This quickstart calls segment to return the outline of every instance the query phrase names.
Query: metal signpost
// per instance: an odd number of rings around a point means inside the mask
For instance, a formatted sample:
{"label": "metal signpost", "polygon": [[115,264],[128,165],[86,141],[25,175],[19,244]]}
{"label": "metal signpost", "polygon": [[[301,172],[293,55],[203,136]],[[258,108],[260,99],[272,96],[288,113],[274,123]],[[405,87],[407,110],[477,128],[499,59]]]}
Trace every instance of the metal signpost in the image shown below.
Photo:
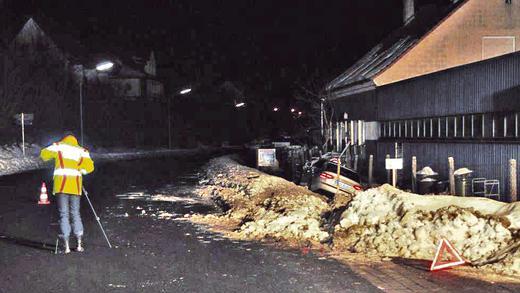
{"label": "metal signpost", "polygon": [[14,115],[15,120],[18,125],[21,125],[22,141],[22,150],[24,157],[25,155],[25,126],[28,125],[32,125],[33,120],[34,118],[34,114],[21,113],[19,114]]}

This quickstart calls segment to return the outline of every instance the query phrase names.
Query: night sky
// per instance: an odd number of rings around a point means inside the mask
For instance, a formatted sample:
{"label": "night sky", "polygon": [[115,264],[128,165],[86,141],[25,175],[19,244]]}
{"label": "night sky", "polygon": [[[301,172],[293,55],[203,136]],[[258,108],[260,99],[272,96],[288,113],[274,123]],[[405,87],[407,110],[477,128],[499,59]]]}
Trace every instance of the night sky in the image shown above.
{"label": "night sky", "polygon": [[152,0],[103,0],[77,1],[71,0],[33,1],[7,0],[5,4],[16,17],[35,15],[44,15],[63,25],[65,31],[73,31],[75,36],[80,36],[82,43],[101,51],[106,47],[114,53],[121,50],[141,52],[152,48],[157,52],[160,65],[174,66],[186,80],[200,78],[201,72],[204,79],[221,80],[232,80],[244,85],[247,91],[254,91],[269,98],[279,99],[290,98],[297,80],[303,81],[314,76],[321,80],[327,80],[340,73],[386,35],[401,24],[402,0],[285,1],[221,0],[186,0],[182,1]]}

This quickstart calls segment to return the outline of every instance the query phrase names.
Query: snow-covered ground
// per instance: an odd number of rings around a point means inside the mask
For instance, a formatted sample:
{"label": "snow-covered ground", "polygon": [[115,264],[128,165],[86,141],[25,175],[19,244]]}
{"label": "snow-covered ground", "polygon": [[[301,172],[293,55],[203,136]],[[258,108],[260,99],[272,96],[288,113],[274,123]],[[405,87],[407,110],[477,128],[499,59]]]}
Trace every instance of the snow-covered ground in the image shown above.
{"label": "snow-covered ground", "polygon": [[[508,204],[484,198],[448,196],[426,196],[406,193],[387,184],[356,195],[342,215],[340,223],[336,227],[335,243],[357,252],[374,252],[383,256],[399,256],[409,258],[432,259],[439,241],[443,238],[449,240],[465,259],[472,262],[488,258],[498,251],[519,241],[517,234],[520,227],[520,202]],[[520,274],[520,252],[509,256],[505,263],[495,265],[496,269],[512,274]]]}
{"label": "snow-covered ground", "polygon": [[[44,168],[51,165],[42,162],[39,158],[39,154],[42,147],[35,144],[26,144],[25,157],[23,154],[21,144],[14,144],[12,145],[0,146],[0,176],[8,175],[35,170]],[[168,149],[146,150],[119,150],[115,151],[105,150],[91,152],[92,158],[96,161],[112,161],[156,157],[160,157],[172,155],[186,155],[198,153],[215,151],[215,148],[199,148],[197,149]]]}
{"label": "snow-covered ground", "polygon": [[[396,257],[432,259],[439,241],[444,238],[450,241],[469,262],[485,260],[502,250],[513,246],[520,241],[520,202],[509,204],[483,198],[447,196],[425,196],[403,192],[388,185],[358,193],[352,197],[345,196],[343,200],[328,202],[322,197],[290,182],[241,165],[229,157],[222,157],[210,161],[205,168],[205,178],[199,190],[199,194],[227,207],[225,214],[190,217],[193,221],[209,224],[230,223],[233,237],[250,240],[277,239],[295,243],[306,241],[325,242],[332,241],[332,249],[339,253],[357,252],[374,254],[384,257]],[[507,252],[505,258],[495,264],[485,266],[493,270],[510,275],[520,275],[520,250]]]}

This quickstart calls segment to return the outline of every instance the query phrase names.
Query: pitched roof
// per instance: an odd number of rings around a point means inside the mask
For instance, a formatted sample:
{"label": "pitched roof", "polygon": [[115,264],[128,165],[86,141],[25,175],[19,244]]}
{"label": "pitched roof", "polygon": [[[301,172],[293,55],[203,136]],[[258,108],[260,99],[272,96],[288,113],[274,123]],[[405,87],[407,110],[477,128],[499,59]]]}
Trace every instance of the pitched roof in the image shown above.
{"label": "pitched roof", "polygon": [[415,18],[405,25],[395,31],[373,48],[346,71],[326,85],[325,89],[330,92],[333,92],[332,97],[351,94],[375,87],[375,84],[372,79],[394,63],[410,49],[415,46],[418,42],[459,7],[468,0],[444,6],[434,5],[429,5],[422,8],[416,13]]}
{"label": "pitched roof", "polygon": [[[144,66],[149,57],[150,51],[148,53],[140,52],[116,52],[116,54],[111,53],[109,48],[101,52],[90,47],[92,46],[85,46],[81,41],[81,37],[78,31],[69,25],[63,25],[54,21],[53,19],[40,15],[30,17],[20,18],[12,23],[12,28],[8,30],[8,36],[12,41],[21,33],[35,34],[42,33],[61,51],[67,59],[74,63],[92,66],[92,63],[102,56],[106,59],[108,55],[115,62],[120,64],[122,68],[120,75],[124,76],[142,78],[146,77],[155,78],[145,73]],[[144,54],[142,60],[136,59],[132,53]]]}

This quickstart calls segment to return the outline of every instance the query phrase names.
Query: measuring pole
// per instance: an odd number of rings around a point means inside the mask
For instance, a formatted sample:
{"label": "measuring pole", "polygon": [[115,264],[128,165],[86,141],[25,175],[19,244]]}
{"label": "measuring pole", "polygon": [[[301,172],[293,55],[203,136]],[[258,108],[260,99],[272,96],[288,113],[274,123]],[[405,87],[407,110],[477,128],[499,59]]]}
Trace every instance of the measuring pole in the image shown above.
{"label": "measuring pole", "polygon": [[21,120],[22,136],[22,148],[23,156],[25,156],[25,143],[24,126],[24,114],[22,111],[21,116]]}
{"label": "measuring pole", "polygon": [[88,193],[84,187],[82,188],[83,192],[89,204],[99,226],[108,244],[109,248],[112,248],[111,244],[100,221],[100,219],[95,211],[93,206],[89,198]]}

